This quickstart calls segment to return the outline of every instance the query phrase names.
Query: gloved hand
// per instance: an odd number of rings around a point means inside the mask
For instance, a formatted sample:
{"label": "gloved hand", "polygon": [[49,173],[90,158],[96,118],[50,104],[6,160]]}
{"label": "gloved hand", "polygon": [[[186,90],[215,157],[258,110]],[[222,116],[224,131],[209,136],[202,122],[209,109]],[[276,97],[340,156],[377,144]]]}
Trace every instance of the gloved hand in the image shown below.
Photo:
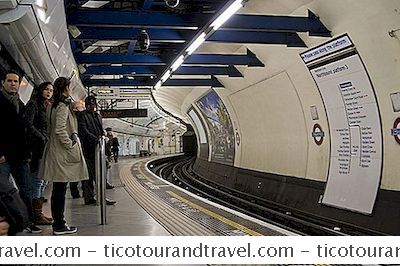
{"label": "gloved hand", "polygon": [[77,133],[73,133],[70,137],[70,138],[72,142],[72,146],[74,146],[78,141],[78,134]]}

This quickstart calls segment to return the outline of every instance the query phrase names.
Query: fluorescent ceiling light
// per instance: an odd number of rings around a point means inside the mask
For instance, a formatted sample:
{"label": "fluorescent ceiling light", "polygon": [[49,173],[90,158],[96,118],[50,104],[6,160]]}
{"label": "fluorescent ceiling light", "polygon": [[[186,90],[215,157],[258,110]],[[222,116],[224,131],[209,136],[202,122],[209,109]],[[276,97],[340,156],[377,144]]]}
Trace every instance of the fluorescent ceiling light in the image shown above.
{"label": "fluorescent ceiling light", "polygon": [[96,49],[96,53],[102,53],[110,49],[110,47],[107,47],[95,46],[92,45],[88,47],[81,53],[91,53],[95,51]]}
{"label": "fluorescent ceiling light", "polygon": [[182,55],[172,64],[171,68],[173,72],[174,71],[184,62],[184,55]]}
{"label": "fluorescent ceiling light", "polygon": [[[77,38],[81,33],[81,31],[74,25],[68,25],[67,30],[68,28],[69,33],[71,34],[73,38]],[[44,22],[45,22],[45,20],[41,20]]]}
{"label": "fluorescent ceiling light", "polygon": [[95,91],[100,94],[109,94],[113,92],[113,90],[108,90],[103,89]]}
{"label": "fluorescent ceiling light", "polygon": [[122,75],[93,75],[92,74],[91,79],[120,79],[124,76]]}
{"label": "fluorescent ceiling light", "polygon": [[242,0],[237,0],[229,6],[211,25],[211,28],[212,26],[214,30],[216,30],[222,25],[234,14],[242,7],[243,7]]}
{"label": "fluorescent ceiling light", "polygon": [[189,55],[191,55],[205,40],[206,34],[203,32],[187,49],[188,50],[186,50]]}
{"label": "fluorescent ceiling light", "polygon": [[165,82],[169,77],[171,73],[171,72],[169,69],[161,78],[161,82]]}
{"label": "fluorescent ceiling light", "polygon": [[118,40],[114,41],[106,40],[100,40],[102,41],[98,41],[93,44],[95,46],[111,46],[116,47],[121,45],[125,43],[127,43],[127,41]]}
{"label": "fluorescent ceiling light", "polygon": [[204,79],[211,79],[211,75],[173,75],[172,74],[171,79],[201,79],[199,80]]}
{"label": "fluorescent ceiling light", "polygon": [[106,4],[107,4],[111,1],[91,1],[93,0],[89,1],[82,5],[82,7],[89,8],[99,8]]}
{"label": "fluorescent ceiling light", "polygon": [[155,90],[159,89],[161,86],[162,85],[161,81],[158,81],[154,87]]}
{"label": "fluorescent ceiling light", "polygon": [[111,64],[112,67],[120,67],[124,65],[120,63],[114,63],[116,64]]}

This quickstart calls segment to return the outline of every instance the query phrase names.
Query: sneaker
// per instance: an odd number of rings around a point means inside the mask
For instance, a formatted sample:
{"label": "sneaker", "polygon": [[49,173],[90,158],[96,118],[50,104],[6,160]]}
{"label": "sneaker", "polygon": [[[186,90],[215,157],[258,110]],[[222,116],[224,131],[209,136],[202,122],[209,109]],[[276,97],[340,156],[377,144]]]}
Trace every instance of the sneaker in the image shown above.
{"label": "sneaker", "polygon": [[35,234],[39,234],[42,233],[42,229],[41,229],[34,224],[31,224],[25,228],[28,232]]}
{"label": "sneaker", "polygon": [[114,189],[115,187],[115,186],[107,182],[106,185],[106,189]]}
{"label": "sneaker", "polygon": [[72,234],[77,233],[77,227],[75,227],[66,225],[62,228],[58,229],[53,228],[53,235],[61,235]]}
{"label": "sneaker", "polygon": [[111,199],[106,198],[106,205],[115,205],[116,203],[116,201]]}

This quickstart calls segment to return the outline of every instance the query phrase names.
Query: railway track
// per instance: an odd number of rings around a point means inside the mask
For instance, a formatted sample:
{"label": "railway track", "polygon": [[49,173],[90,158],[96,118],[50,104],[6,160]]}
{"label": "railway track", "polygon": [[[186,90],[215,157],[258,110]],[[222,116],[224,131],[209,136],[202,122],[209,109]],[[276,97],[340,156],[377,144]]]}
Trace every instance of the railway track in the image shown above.
{"label": "railway track", "polygon": [[183,156],[160,159],[152,162],[153,167],[151,169],[154,173],[164,179],[189,191],[209,200],[241,212],[261,220],[295,232],[302,235],[382,235],[382,233],[359,227],[339,221],[325,218],[291,208],[287,206],[232,189],[210,181],[206,178],[195,173],[193,170],[194,157]]}

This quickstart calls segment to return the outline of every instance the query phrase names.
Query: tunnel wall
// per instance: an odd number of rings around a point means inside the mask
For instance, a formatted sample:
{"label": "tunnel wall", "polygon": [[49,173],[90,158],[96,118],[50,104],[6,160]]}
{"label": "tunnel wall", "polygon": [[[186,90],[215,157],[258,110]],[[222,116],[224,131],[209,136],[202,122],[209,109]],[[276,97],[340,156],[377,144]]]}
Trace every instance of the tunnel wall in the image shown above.
{"label": "tunnel wall", "polygon": [[[333,38],[345,34],[350,36],[370,78],[375,93],[382,125],[383,164],[378,194],[372,215],[368,216],[318,204],[319,197],[324,192],[328,174],[330,155],[330,144],[329,126],[324,104],[318,89],[308,70],[299,55],[306,50],[326,42],[332,38],[311,37],[304,33],[298,33],[308,48],[296,48],[277,45],[248,44],[244,45],[208,44],[202,46],[198,53],[230,53],[235,52],[243,54],[249,49],[264,63],[266,67],[237,67],[245,78],[217,77],[226,89],[216,89],[230,115],[232,122],[240,137],[240,144],[236,146],[234,166],[229,166],[202,159],[197,159],[195,169],[201,174],[210,175],[210,179],[216,182],[319,215],[341,219],[386,232],[399,234],[396,224],[399,218],[400,178],[400,146],[391,134],[393,123],[400,113],[393,110],[390,95],[400,91],[400,33],[391,38],[389,32],[399,28],[400,14],[400,2],[396,0],[377,1],[366,0],[361,4],[357,1],[350,0],[332,1],[319,0],[311,1],[265,1],[249,0],[241,13],[304,16],[310,10],[318,15],[323,23],[332,33]],[[180,103],[181,107],[181,115],[186,113],[208,90],[193,88]],[[320,124],[325,134],[322,145],[316,145],[311,134],[315,122]],[[310,106],[316,106],[319,116],[318,120],[312,120]],[[258,181],[263,183],[263,188],[257,190]]]}
{"label": "tunnel wall", "polygon": [[[326,181],[329,165],[330,139],[325,108],[318,90],[307,68],[298,55],[306,49],[271,45],[247,45],[239,47],[237,51],[243,53],[248,48],[262,60],[267,67],[261,68],[238,67],[244,75],[244,79],[219,77],[225,88],[216,90],[229,111],[233,123],[240,135],[241,144],[236,147],[235,167],[270,173],[279,174],[320,181]],[[400,170],[398,159],[400,155],[400,148],[390,133],[395,119],[400,115],[393,110],[389,94],[399,91],[400,77],[400,43],[399,38],[390,37],[388,32],[396,27],[400,14],[400,5],[398,1],[385,1],[384,4],[373,1],[367,1],[361,6],[349,0],[343,0],[338,2],[322,1],[314,1],[293,11],[291,15],[304,15],[309,9],[316,13],[327,28],[331,30],[333,37],[347,33],[353,41],[369,75],[376,95],[382,121],[383,143],[383,167],[380,187],[384,189],[400,191],[400,179],[397,174]],[[325,138],[321,146],[315,144],[311,134],[315,122],[320,124],[325,134]],[[204,91],[194,90],[182,104],[183,111],[203,95]],[[309,48],[325,42],[331,38],[301,36]],[[225,46],[207,46],[203,52],[223,52]],[[262,13],[266,5],[250,1],[250,7]],[[309,106],[316,106],[319,116],[317,121],[312,120]]]}

